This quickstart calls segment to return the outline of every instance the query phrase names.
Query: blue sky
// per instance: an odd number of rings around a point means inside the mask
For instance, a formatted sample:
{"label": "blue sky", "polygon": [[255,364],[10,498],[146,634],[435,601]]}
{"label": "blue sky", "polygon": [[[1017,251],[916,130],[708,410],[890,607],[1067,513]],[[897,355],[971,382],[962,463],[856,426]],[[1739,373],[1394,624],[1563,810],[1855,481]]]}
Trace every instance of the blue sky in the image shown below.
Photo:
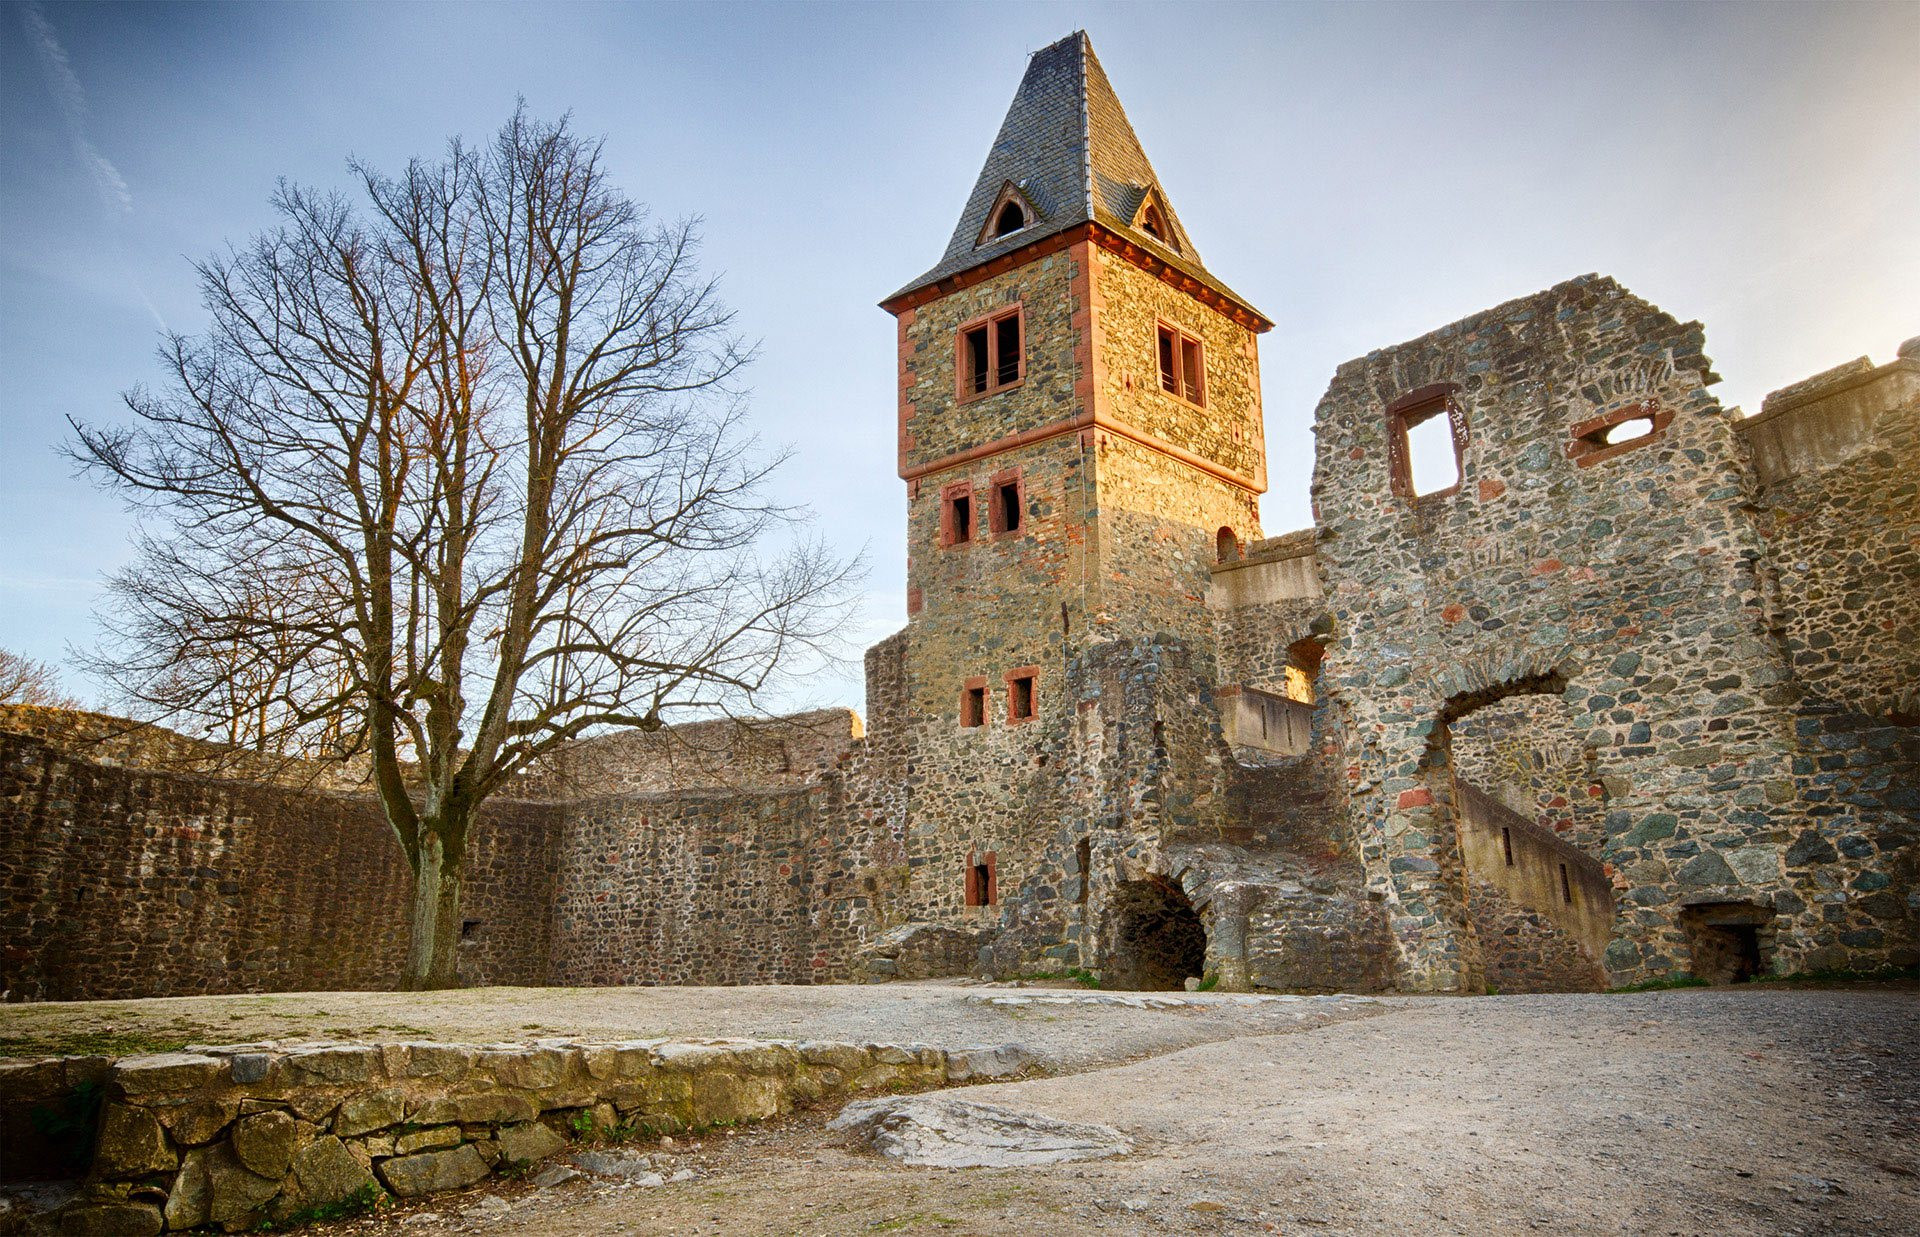
{"label": "blue sky", "polygon": [[[1884,362],[1920,320],[1920,4],[1156,5],[1149,4],[173,5],[11,4],[0,26],[0,315],[0,646],[53,662],[90,640],[99,577],[126,555],[130,519],[53,454],[68,417],[115,419],[121,390],[159,377],[152,355],[160,324],[191,332],[201,320],[189,260],[267,226],[274,179],[343,186],[349,153],[389,167],[499,126],[522,94],[540,116],[571,110],[581,130],[603,135],[619,183],[661,214],[705,216],[706,258],[763,354],[752,375],[760,431],[798,448],[781,493],[815,507],[823,534],[873,560],[864,636],[876,640],[904,622],[904,485],[893,475],[894,328],[875,302],[937,259],[1031,51],[1084,26],[1208,266],[1276,320],[1261,346],[1272,488],[1262,509],[1269,534],[1307,525],[1312,407],[1338,362],[1585,271],[1605,271],[1677,315],[1704,320],[1724,402],[1755,411],[1765,392],[1865,352]],[[818,702],[860,703],[856,670],[818,686]]]}

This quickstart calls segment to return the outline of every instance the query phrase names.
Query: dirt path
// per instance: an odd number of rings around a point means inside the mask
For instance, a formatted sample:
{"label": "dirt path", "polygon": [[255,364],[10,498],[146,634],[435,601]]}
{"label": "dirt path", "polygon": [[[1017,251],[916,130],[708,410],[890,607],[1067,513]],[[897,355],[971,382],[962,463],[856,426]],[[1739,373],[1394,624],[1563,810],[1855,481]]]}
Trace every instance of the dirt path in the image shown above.
{"label": "dirt path", "polygon": [[1742,989],[1615,996],[1398,1000],[1386,1014],[1289,1034],[1250,1034],[1083,1074],[974,1088],[966,1096],[1064,1118],[1110,1122],[1136,1137],[1138,1152],[1119,1160],[1016,1171],[903,1170],[840,1146],[817,1114],[731,1136],[656,1151],[662,1169],[692,1168],[698,1179],[649,1189],[588,1176],[543,1190],[525,1184],[434,1199],[392,1216],[338,1226],[341,1232],[537,1234],[1005,1232],[1594,1233],[1920,1233],[1920,1000],[1912,991],[1777,991]]}

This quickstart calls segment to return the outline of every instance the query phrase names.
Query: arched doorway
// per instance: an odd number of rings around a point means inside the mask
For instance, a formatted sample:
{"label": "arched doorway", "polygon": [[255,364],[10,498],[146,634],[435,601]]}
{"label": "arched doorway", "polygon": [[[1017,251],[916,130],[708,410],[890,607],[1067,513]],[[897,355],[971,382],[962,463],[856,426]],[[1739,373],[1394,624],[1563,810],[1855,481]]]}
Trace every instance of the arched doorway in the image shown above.
{"label": "arched doorway", "polygon": [[1183,990],[1187,978],[1203,976],[1206,952],[1206,931],[1188,898],[1176,883],[1159,876],[1123,883],[1116,887],[1108,903],[1105,960],[1100,972],[1104,987],[1134,990]]}

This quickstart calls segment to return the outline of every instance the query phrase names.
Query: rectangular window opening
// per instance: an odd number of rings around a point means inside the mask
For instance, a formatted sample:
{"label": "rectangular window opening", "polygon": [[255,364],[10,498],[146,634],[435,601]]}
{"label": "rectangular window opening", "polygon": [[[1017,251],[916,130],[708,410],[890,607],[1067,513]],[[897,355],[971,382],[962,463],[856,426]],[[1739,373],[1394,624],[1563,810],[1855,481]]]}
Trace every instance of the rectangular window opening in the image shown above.
{"label": "rectangular window opening", "polygon": [[988,389],[988,382],[992,371],[989,362],[990,334],[985,326],[966,332],[965,337],[968,383],[971,393],[982,394]]}
{"label": "rectangular window opening", "polygon": [[1205,405],[1204,348],[1200,341],[1162,323],[1157,328],[1157,350],[1161,390],[1197,405]]}
{"label": "rectangular window opening", "polygon": [[1459,459],[1449,418],[1437,412],[1416,421],[1406,421],[1404,430],[1411,494],[1417,497],[1453,488],[1459,485],[1461,479]]}
{"label": "rectangular window opening", "polygon": [[986,690],[984,686],[969,686],[963,690],[961,706],[961,725],[966,728],[977,728],[986,725]]}
{"label": "rectangular window opening", "polygon": [[463,919],[459,938],[463,941],[470,941],[476,939],[483,922],[478,919]]}
{"label": "rectangular window opening", "polygon": [[957,363],[959,373],[961,398],[965,399],[988,394],[1019,382],[1024,377],[1022,311],[1017,306],[986,321],[961,329]]}
{"label": "rectangular window opening", "polygon": [[1076,903],[1082,905],[1087,903],[1089,894],[1090,874],[1090,839],[1081,838],[1076,845],[1076,857],[1079,879]]}
{"label": "rectangular window opening", "polygon": [[953,541],[957,544],[971,540],[972,522],[971,501],[969,496],[959,495],[953,501]]}
{"label": "rectangular window opening", "polygon": [[1001,483],[994,488],[998,504],[999,528],[1002,533],[1011,533],[1019,531],[1021,524],[1021,515],[1020,486],[1017,480]]}
{"label": "rectangular window opening", "polygon": [[1020,721],[1031,719],[1035,714],[1035,674],[1028,672],[1008,676],[1008,721]]}

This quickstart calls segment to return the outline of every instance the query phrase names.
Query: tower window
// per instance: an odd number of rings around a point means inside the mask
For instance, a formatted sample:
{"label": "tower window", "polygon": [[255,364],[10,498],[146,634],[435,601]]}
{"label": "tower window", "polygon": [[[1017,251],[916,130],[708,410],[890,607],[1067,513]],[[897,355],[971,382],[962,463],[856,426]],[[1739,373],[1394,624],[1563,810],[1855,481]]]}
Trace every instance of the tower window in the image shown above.
{"label": "tower window", "polygon": [[1027,223],[1026,215],[1019,203],[1009,200],[1001,207],[995,219],[994,232],[995,237],[1006,236],[1025,227]]}
{"label": "tower window", "polygon": [[963,728],[978,728],[986,725],[986,679],[982,676],[967,680],[963,687],[960,705],[960,723]]}
{"label": "tower window", "polygon": [[1038,668],[1034,666],[1026,666],[1010,672],[1005,676],[1008,689],[1007,721],[1014,725],[1036,717],[1037,701],[1036,687]]}
{"label": "tower window", "polygon": [[1149,204],[1143,214],[1140,228],[1151,237],[1164,242],[1168,239],[1169,231],[1164,216],[1157,205]]}
{"label": "tower window", "polygon": [[1454,384],[1437,384],[1408,393],[1388,406],[1390,487],[1395,494],[1410,498],[1450,492],[1461,484],[1468,429],[1463,409],[1453,397]]}
{"label": "tower window", "polygon": [[973,541],[975,524],[971,486],[971,482],[958,482],[943,488],[940,531],[941,545],[949,547],[965,545]]}
{"label": "tower window", "polygon": [[990,906],[997,902],[997,853],[989,851],[983,854],[969,853],[965,879],[964,901],[967,907]]}
{"label": "tower window", "polygon": [[1018,468],[995,475],[991,480],[991,495],[990,518],[993,534],[997,537],[1011,536],[1020,532],[1023,522],[1024,488]]}
{"label": "tower window", "polygon": [[1162,322],[1157,328],[1157,345],[1160,380],[1162,390],[1196,405],[1205,405],[1204,349],[1200,341]]}
{"label": "tower window", "polygon": [[958,395],[963,401],[992,393],[1020,382],[1024,376],[1022,313],[1019,306],[970,323],[960,330],[957,354]]}

